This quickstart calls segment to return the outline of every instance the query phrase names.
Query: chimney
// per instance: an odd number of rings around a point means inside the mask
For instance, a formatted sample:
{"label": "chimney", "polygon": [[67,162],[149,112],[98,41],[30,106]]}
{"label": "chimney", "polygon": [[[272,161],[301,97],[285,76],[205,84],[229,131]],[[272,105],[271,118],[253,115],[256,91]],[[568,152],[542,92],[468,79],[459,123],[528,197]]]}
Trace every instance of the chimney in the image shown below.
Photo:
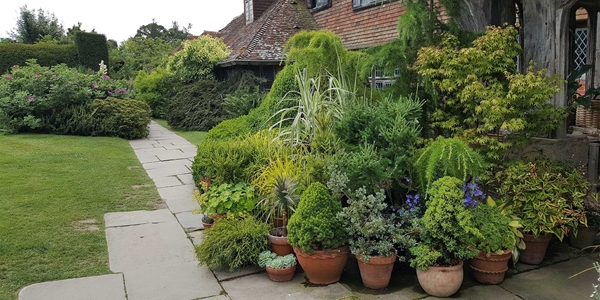
{"label": "chimney", "polygon": [[249,24],[256,20],[260,18],[265,11],[277,0],[244,0],[244,9],[246,20],[246,24]]}

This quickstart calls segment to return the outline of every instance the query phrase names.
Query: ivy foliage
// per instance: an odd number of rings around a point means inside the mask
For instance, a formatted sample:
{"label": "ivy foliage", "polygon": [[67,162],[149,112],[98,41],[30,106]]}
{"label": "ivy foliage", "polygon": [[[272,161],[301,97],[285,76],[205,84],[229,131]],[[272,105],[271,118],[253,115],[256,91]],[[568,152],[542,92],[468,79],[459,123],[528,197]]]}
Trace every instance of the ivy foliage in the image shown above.
{"label": "ivy foliage", "polygon": [[294,247],[299,247],[303,253],[311,254],[316,250],[324,250],[337,248],[342,246],[347,243],[347,234],[343,224],[335,216],[342,211],[341,201],[332,196],[323,184],[317,182],[310,185],[301,196],[300,202],[296,211],[289,220],[288,229],[288,243]]}
{"label": "ivy foliage", "polygon": [[425,213],[422,219],[424,229],[421,234],[421,241],[419,245],[410,249],[411,253],[415,256],[411,261],[411,267],[424,270],[433,265],[448,266],[455,265],[461,260],[469,259],[476,256],[479,251],[467,248],[473,244],[473,236],[482,236],[475,224],[473,212],[464,203],[463,180],[447,176],[439,179],[427,190],[428,199]]}
{"label": "ivy foliage", "polygon": [[420,186],[423,190],[430,186],[437,177],[441,176],[451,176],[466,181],[472,178],[481,177],[486,178],[488,165],[483,156],[474,150],[465,142],[456,138],[447,138],[439,137],[420,152],[414,164],[418,177]]}
{"label": "ivy foliage", "polygon": [[510,147],[524,143],[531,136],[547,134],[560,125],[566,116],[566,109],[556,108],[547,102],[559,89],[560,81],[557,76],[545,77],[546,70],[534,71],[532,64],[526,74],[517,74],[514,59],[522,50],[514,38],[518,32],[514,27],[501,28],[492,26],[487,28],[486,34],[476,39],[471,47],[459,48],[458,38],[449,34],[438,47],[425,47],[419,50],[416,66],[419,75],[423,76],[445,100],[439,106],[432,116],[432,125],[443,130],[448,135],[461,138],[481,149],[490,159],[500,160]]}

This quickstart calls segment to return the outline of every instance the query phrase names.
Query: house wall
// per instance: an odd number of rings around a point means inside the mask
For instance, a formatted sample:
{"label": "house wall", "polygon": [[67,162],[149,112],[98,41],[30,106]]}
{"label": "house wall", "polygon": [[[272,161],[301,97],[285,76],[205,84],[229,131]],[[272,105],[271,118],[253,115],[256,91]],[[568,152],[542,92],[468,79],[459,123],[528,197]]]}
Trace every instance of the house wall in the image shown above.
{"label": "house wall", "polygon": [[342,38],[344,46],[348,49],[356,49],[365,48],[376,45],[380,45],[398,38],[397,26],[398,20],[405,10],[401,5],[401,1],[395,1],[381,5],[371,7],[356,11],[352,10],[352,0],[331,0],[333,5],[329,8],[313,13],[314,18],[321,28],[332,31]]}

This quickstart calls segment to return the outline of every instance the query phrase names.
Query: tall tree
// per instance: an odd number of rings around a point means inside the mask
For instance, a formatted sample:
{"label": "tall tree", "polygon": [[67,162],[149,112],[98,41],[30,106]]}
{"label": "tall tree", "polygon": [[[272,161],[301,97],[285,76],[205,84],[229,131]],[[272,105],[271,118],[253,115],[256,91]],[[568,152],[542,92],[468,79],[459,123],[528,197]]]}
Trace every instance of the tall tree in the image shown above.
{"label": "tall tree", "polygon": [[190,35],[189,31],[193,25],[189,24],[188,23],[187,27],[180,27],[176,21],[172,22],[172,26],[168,30],[165,26],[160,25],[153,19],[151,23],[144,25],[140,26],[137,31],[135,38],[150,38],[154,39],[159,38],[165,42],[174,46],[177,46]]}
{"label": "tall tree", "polygon": [[29,10],[26,5],[21,7],[20,6],[20,11],[16,26],[12,31],[8,32],[10,37],[21,43],[32,44],[46,36],[50,37],[55,40],[59,40],[65,35],[63,26],[53,13],[39,9],[36,11],[35,9]]}

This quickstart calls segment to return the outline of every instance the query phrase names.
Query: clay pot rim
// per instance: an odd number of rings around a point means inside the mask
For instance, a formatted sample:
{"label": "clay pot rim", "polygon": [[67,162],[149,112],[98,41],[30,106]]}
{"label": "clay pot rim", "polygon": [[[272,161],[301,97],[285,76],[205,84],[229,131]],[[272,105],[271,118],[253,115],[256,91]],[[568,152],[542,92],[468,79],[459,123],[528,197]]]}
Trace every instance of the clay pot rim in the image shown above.
{"label": "clay pot rim", "polygon": [[398,256],[397,254],[397,250],[393,248],[394,252],[390,255],[386,256],[370,256],[370,258],[368,262],[363,261],[363,256],[365,255],[359,254],[354,254],[358,262],[361,263],[372,265],[385,265],[389,264],[394,263]]}
{"label": "clay pot rim", "polygon": [[510,257],[512,255],[512,251],[511,249],[507,249],[501,254],[499,254],[495,252],[485,253],[487,252],[480,251],[478,256],[477,256],[473,258],[480,259],[482,258],[480,257],[485,257],[483,258],[488,259],[491,257],[501,257],[506,256]]}
{"label": "clay pot rim", "polygon": [[553,235],[548,233],[547,233],[537,236],[534,235],[529,233],[523,233],[523,240],[525,241],[537,243],[541,243],[552,240]]}
{"label": "clay pot rim", "polygon": [[287,236],[282,236],[284,237],[271,235],[269,233],[268,239],[270,243],[281,245],[289,245]]}
{"label": "clay pot rim", "polygon": [[347,245],[336,248],[324,250],[315,250],[313,254],[308,254],[302,251],[300,247],[293,247],[294,253],[298,256],[300,256],[315,259],[327,259],[342,256],[349,254],[349,249]]}
{"label": "clay pot rim", "polygon": [[295,265],[287,268],[278,269],[274,268],[271,268],[267,266],[265,266],[266,271],[269,272],[281,272],[290,271],[293,270],[294,272],[297,267],[297,265]]}

